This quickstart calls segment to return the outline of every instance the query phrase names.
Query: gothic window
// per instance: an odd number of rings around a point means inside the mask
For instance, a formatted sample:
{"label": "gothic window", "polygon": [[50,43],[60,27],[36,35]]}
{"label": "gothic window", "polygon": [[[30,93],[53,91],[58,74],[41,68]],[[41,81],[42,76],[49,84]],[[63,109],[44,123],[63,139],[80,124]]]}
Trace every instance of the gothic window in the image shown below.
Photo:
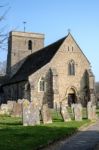
{"label": "gothic window", "polygon": [[73,60],[71,60],[68,65],[68,74],[71,75],[75,75],[75,64]]}
{"label": "gothic window", "polygon": [[73,45],[72,47],[72,53],[73,51]]}
{"label": "gothic window", "polygon": [[28,42],[28,50],[32,50],[32,41],[30,39]]}
{"label": "gothic window", "polygon": [[69,45],[68,47],[68,52],[69,50]]}
{"label": "gothic window", "polygon": [[39,83],[39,91],[45,91],[45,83],[44,78],[40,78]]}

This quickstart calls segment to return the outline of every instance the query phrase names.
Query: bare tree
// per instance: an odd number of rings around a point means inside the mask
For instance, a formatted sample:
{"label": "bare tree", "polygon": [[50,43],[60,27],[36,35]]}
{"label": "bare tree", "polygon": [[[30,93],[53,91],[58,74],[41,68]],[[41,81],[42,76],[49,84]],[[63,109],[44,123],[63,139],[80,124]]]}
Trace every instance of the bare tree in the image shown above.
{"label": "bare tree", "polygon": [[0,17],[0,50],[7,50],[7,42],[8,34],[6,30],[7,26],[5,25],[3,25],[3,21],[5,21],[7,13],[8,13],[9,9],[10,9],[9,4],[3,4],[5,5],[0,5],[0,10],[2,10],[3,8],[4,11]]}
{"label": "bare tree", "polygon": [[[0,5],[0,15],[1,13],[0,18],[0,51],[3,50],[7,50],[7,44],[8,34],[7,29],[7,25],[5,25],[5,22],[7,14],[9,10],[10,9],[9,4],[3,4],[5,5]],[[6,61],[1,62],[0,60],[0,73],[1,75],[5,74],[6,70]]]}
{"label": "bare tree", "polygon": [[6,73],[6,60],[2,62],[0,60],[0,75],[5,75]]}

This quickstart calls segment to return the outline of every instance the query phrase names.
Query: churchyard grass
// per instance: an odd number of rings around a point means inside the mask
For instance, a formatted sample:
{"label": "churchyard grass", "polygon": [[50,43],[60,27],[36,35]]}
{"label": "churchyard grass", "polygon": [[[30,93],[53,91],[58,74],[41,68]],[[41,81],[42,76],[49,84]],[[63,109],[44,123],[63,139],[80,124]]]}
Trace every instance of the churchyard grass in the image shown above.
{"label": "churchyard grass", "polygon": [[99,119],[99,106],[96,110],[96,114],[98,119]]}
{"label": "churchyard grass", "polygon": [[80,122],[75,121],[71,121],[66,123],[62,121],[62,119],[59,113],[53,113],[53,122],[54,123],[45,125],[41,123],[41,125],[35,126],[30,126],[26,127],[22,125],[22,121],[21,118],[17,118],[6,116],[0,116],[0,150],[35,150],[39,148],[47,145],[54,142],[55,141],[65,138],[71,135],[77,131],[79,127],[87,123],[88,124],[91,122],[88,120],[78,121]]}

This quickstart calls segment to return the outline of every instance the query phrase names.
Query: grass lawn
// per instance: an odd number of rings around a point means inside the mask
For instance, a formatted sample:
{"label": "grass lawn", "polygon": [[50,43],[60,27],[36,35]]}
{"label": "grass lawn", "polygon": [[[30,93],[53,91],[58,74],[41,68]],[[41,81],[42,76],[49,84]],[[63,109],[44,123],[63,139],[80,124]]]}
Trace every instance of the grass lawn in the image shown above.
{"label": "grass lawn", "polygon": [[97,108],[96,111],[97,116],[99,117],[99,108]]}
{"label": "grass lawn", "polygon": [[91,122],[87,120],[84,120],[80,122],[73,121],[65,123],[62,120],[62,119],[59,114],[55,113],[53,117],[53,123],[51,124],[43,125],[43,124],[36,126],[30,126],[26,127],[22,126],[22,123],[21,118],[13,118],[5,116],[0,116],[0,150],[35,150],[38,148],[53,142],[58,140],[69,136],[78,130],[78,128],[86,123],[87,123]]}

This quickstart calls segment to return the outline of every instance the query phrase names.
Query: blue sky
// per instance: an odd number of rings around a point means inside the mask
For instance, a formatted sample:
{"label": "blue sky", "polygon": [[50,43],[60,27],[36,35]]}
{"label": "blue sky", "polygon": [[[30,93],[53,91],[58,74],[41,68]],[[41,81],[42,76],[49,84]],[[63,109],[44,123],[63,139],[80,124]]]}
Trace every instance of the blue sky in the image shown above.
{"label": "blue sky", "polygon": [[[47,45],[55,41],[60,38],[64,37],[68,33],[67,30],[70,29],[72,34],[79,45],[91,63],[93,72],[94,72],[96,79],[96,81],[99,81],[99,72],[98,68],[99,58],[99,38],[98,40],[99,32],[99,0],[0,0],[0,5],[7,4],[11,7],[4,20],[0,23],[0,27],[1,27],[6,24],[6,31],[14,30],[23,31],[23,21],[26,21],[26,31],[29,32],[37,32],[44,33],[45,35],[45,45]],[[2,61],[6,59],[7,52],[5,51],[0,50],[0,61]],[[0,8],[0,14],[4,13],[3,12],[8,6],[4,7],[6,8]]]}

